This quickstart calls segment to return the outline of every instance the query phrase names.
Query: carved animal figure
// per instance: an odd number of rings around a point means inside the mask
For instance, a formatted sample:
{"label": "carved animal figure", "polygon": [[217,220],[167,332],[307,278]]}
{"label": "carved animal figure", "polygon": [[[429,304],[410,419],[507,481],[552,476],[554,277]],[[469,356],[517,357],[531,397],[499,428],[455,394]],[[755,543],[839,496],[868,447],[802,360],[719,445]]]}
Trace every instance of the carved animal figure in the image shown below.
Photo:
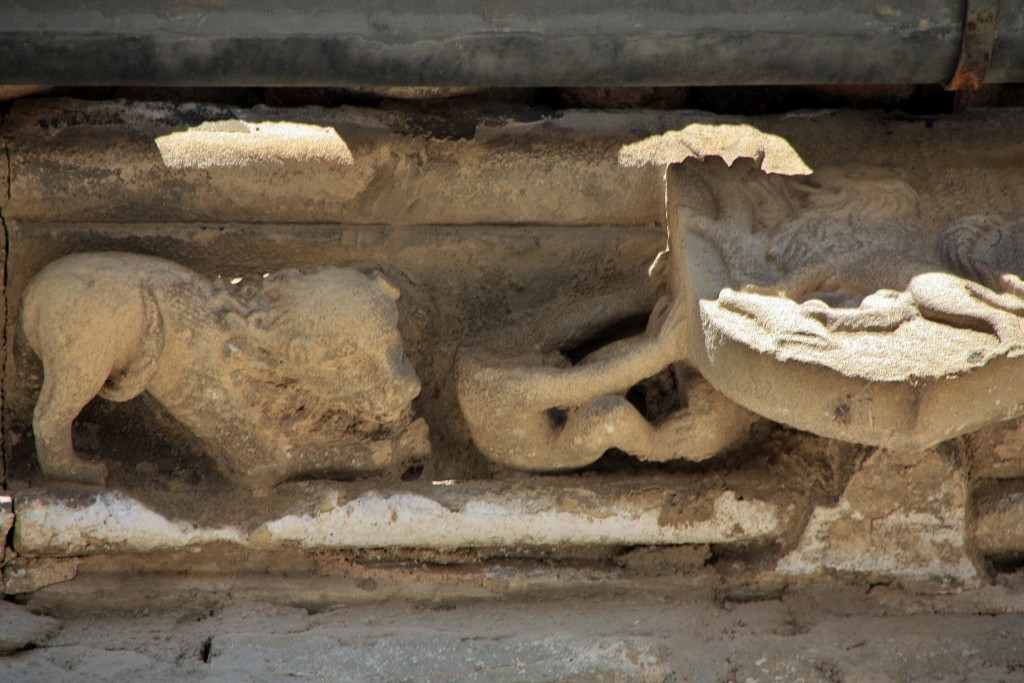
{"label": "carved animal figure", "polygon": [[[495,461],[532,471],[583,467],[614,446],[645,460],[704,460],[736,444],[747,434],[754,413],[829,437],[896,448],[922,448],[991,421],[1013,416],[1017,399],[1000,404],[993,380],[967,389],[984,394],[966,408],[942,384],[980,372],[1017,387],[1012,374],[984,368],[990,358],[1018,357],[1024,347],[1024,284],[1017,275],[1024,253],[1024,230],[987,217],[967,217],[948,226],[936,244],[922,238],[917,193],[902,179],[882,170],[850,166],[825,170],[803,181],[768,175],[752,163],[706,161],[694,167],[675,167],[668,172],[670,296],[652,311],[645,334],[608,345],[574,365],[558,354],[557,333],[548,335],[542,353],[501,353],[494,345],[480,344],[460,349],[457,371],[460,404],[476,445]],[[628,387],[680,362],[702,373],[684,381],[685,407],[653,424],[624,397]],[[585,329],[617,320],[604,301],[588,317],[581,306],[564,313],[560,324]],[[941,357],[943,366],[927,362],[929,352]]]}
{"label": "carved animal figure", "polygon": [[[1021,230],[996,217],[968,216],[951,223],[939,237],[935,253],[923,253],[916,194],[904,181],[875,169],[833,169],[815,184],[769,177],[749,165],[740,163],[726,172],[710,163],[706,173],[716,180],[717,219],[691,215],[688,229],[717,245],[732,281],[741,290],[725,289],[718,300],[724,308],[759,319],[767,329],[780,329],[781,339],[791,332],[798,343],[828,344],[830,332],[889,331],[917,317],[994,333],[1002,342],[1020,341],[1019,317],[1024,308],[1024,287],[1012,271],[1022,263]],[[806,322],[787,319],[769,300],[757,295],[786,298],[800,303]],[[815,319],[825,325],[815,331]]]}
{"label": "carved animal figure", "polygon": [[103,485],[107,474],[104,465],[79,458],[72,447],[72,421],[94,396],[123,402],[147,391],[204,441],[227,475],[259,489],[293,477],[381,469],[406,457],[424,454],[428,448],[425,422],[411,418],[410,405],[421,385],[403,350],[398,328],[397,290],[379,274],[372,278],[352,269],[326,268],[310,272],[284,271],[235,289],[219,280],[212,282],[179,264],[153,257],[121,253],[88,253],[63,257],[44,268],[30,283],[25,293],[22,320],[27,339],[42,361],[45,376],[33,418],[37,455],[46,478]]}
{"label": "carved animal figure", "polygon": [[823,170],[804,180],[768,177],[751,164],[737,163],[731,168],[715,161],[674,167],[669,172],[670,268],[677,306],[687,306],[691,317],[688,340],[678,351],[720,391],[750,410],[771,419],[827,437],[897,449],[919,449],[1020,414],[1021,355],[1024,350],[1024,285],[1018,275],[1024,265],[1024,226],[981,215],[955,220],[936,236],[922,225],[916,192],[904,180],[883,170],[842,167]]}
{"label": "carved animal figure", "polygon": [[[663,462],[678,459],[704,461],[744,440],[756,416],[729,400],[699,376],[688,378],[681,386],[687,405],[653,424],[624,397],[630,387],[686,358],[679,354],[684,318],[666,314],[669,302],[664,299],[651,315],[648,329],[643,334],[606,345],[573,366],[555,349],[530,363],[522,356],[510,358],[482,344],[463,348],[458,355],[456,371],[460,404],[475,444],[492,460],[515,468],[533,471],[555,471],[589,466],[611,448],[619,448],[644,461]],[[559,326],[576,325],[576,332],[600,327],[616,320],[615,305],[597,299],[569,313]],[[547,335],[546,343],[561,347],[573,333],[552,330]],[[681,307],[672,307],[672,313],[682,313]]]}
{"label": "carved animal figure", "polygon": [[[1002,219],[983,216],[969,216],[953,222],[939,236],[938,250],[940,263],[948,272],[929,272],[929,264],[902,260],[889,254],[877,254],[874,260],[892,270],[901,269],[906,283],[902,291],[882,289],[865,297],[858,308],[834,308],[819,300],[805,301],[800,308],[808,315],[819,320],[831,331],[890,331],[915,318],[920,317],[954,326],[993,333],[1003,344],[1023,344],[1024,284],[1017,275],[1003,270],[1014,265],[999,263],[1007,255],[1019,256],[1021,229],[1015,230]],[[864,262],[853,262],[831,276],[834,282],[842,283],[883,268],[863,268]],[[781,289],[780,294],[796,298],[800,294]]]}

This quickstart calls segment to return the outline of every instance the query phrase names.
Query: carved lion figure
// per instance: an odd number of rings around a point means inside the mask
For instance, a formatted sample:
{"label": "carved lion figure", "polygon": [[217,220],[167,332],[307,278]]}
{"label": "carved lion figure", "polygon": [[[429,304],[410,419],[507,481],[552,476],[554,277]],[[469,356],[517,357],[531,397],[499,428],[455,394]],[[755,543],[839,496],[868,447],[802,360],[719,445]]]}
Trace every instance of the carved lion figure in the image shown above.
{"label": "carved lion figure", "polygon": [[412,418],[410,405],[421,385],[403,350],[398,328],[397,289],[378,273],[370,277],[354,269],[327,267],[307,273],[289,269],[240,286],[211,280],[165,259],[124,253],[88,253],[62,257],[39,272],[26,289],[22,321],[28,341],[43,362],[44,380],[33,418],[37,455],[47,478],[103,485],[107,474],[104,465],[79,458],[72,447],[72,421],[94,396],[124,402],[146,391],[203,441],[227,475],[257,489],[291,478],[377,470],[428,451],[426,424]]}

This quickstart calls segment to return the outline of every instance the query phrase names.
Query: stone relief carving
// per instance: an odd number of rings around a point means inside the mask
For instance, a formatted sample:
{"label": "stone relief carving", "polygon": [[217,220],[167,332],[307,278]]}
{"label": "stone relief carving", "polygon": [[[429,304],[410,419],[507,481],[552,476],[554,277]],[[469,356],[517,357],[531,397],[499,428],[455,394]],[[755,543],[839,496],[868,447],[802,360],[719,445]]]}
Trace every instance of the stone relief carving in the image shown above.
{"label": "stone relief carving", "polygon": [[[3,570],[5,591],[17,594],[72,575],[82,557],[109,553],[102,566],[133,571],[127,553],[147,553],[146,566],[222,571],[350,572],[350,560],[488,562],[533,557],[606,557],[618,564],[638,546],[657,567],[670,568],[682,556],[724,567],[735,558],[758,572],[841,573],[934,578],[953,585],[986,580],[992,567],[1016,570],[1024,541],[1024,399],[1021,354],[1024,175],[1011,142],[1019,117],[959,116],[931,127],[919,118],[834,113],[744,120],[680,112],[580,113],[539,120],[486,115],[475,138],[452,137],[443,118],[346,108],[300,115],[355,146],[344,164],[244,156],[245,165],[181,170],[153,143],[238,113],[205,105],[102,105],[36,100],[4,119],[10,142],[10,195],[4,205],[6,334],[3,403],[6,503],[0,499],[0,525],[15,550]],[[523,477],[506,470],[557,471],[583,467],[618,449],[582,475]],[[323,266],[379,263],[402,294],[373,274]],[[238,120],[287,120],[295,111],[259,109]],[[249,273],[239,284],[213,279],[233,263]],[[107,252],[147,252],[178,263]]]}
{"label": "stone relief carving", "polygon": [[[718,159],[672,167],[667,174],[669,207],[668,294],[652,309],[644,333],[606,345],[573,364],[561,353],[573,335],[552,332],[528,353],[491,340],[463,347],[458,356],[457,377],[460,402],[475,443],[492,460],[526,470],[560,470],[588,465],[610,448],[621,448],[643,460],[704,460],[740,443],[757,415],[827,437],[897,449],[919,449],[1024,412],[1024,368],[1013,360],[1024,354],[1024,284],[1017,274],[1024,263],[1024,229],[997,217],[967,216],[931,233],[923,228],[916,192],[898,176],[885,171],[852,166],[823,170],[807,178],[766,174],[742,159],[730,168]],[[694,368],[698,373],[676,374],[685,395],[681,408],[653,423],[624,397],[629,387],[668,368]],[[594,302],[589,311],[572,311],[557,325],[592,331],[623,316],[606,302]]]}
{"label": "stone relief carving", "polygon": [[[798,178],[767,174],[741,160],[730,166],[713,160],[674,166],[666,173],[669,233],[660,297],[606,296],[558,312],[543,329],[510,328],[461,347],[453,369],[459,404],[475,445],[494,462],[529,471],[579,469],[615,447],[646,461],[703,461],[740,444],[760,416],[831,438],[898,449],[920,449],[1022,412],[1020,356],[1024,347],[1024,284],[1019,277],[1022,229],[998,217],[967,216],[935,230],[924,225],[917,196],[909,184],[890,172],[847,165]],[[310,272],[285,271],[239,286],[210,280],[166,260],[126,254],[102,253],[65,257],[41,271],[26,290],[23,323],[29,343],[43,361],[46,379],[33,417],[38,455],[47,478],[103,483],[103,465],[78,458],[71,445],[71,422],[94,395],[124,401],[147,391],[210,447],[225,472],[257,488],[290,478],[381,470],[429,452],[426,423],[410,412],[421,385],[404,353],[397,327],[397,290],[378,274],[371,277],[350,269],[326,268]],[[626,395],[640,383],[667,378],[671,399],[661,411],[647,411]],[[646,317],[645,330],[580,353],[578,348],[597,334],[638,313]]]}
{"label": "stone relief carving", "polygon": [[750,165],[711,163],[669,170],[671,269],[677,306],[688,307],[686,357],[721,392],[758,414],[827,437],[897,449],[921,449],[1022,412],[1024,369],[1017,360],[1024,349],[1024,288],[1020,279],[1022,227],[994,216],[968,216],[931,231],[924,227],[916,194],[906,182],[889,172],[857,168],[825,169],[808,178],[769,177]]}
{"label": "stone relief carving", "polygon": [[473,348],[461,352],[458,372],[460,401],[475,443],[488,457],[502,464],[531,471],[552,471],[582,467],[592,463],[611,448],[619,448],[645,461],[689,460],[702,461],[738,443],[745,435],[754,416],[723,396],[698,376],[691,379],[685,389],[688,406],[653,425],[624,395],[630,387],[670,365],[674,361],[665,350],[673,345],[671,326],[665,325],[662,329],[594,355],[575,366],[549,367],[520,364],[489,354],[485,349]]}
{"label": "stone relief carving", "polygon": [[[705,460],[740,443],[757,417],[721,394],[699,375],[688,371],[678,346],[687,320],[683,308],[662,297],[651,314],[644,333],[603,345],[573,364],[563,352],[602,328],[607,327],[631,312],[623,301],[595,300],[565,313],[531,353],[499,348],[503,345],[486,341],[464,347],[458,354],[456,371],[460,404],[475,443],[488,458],[505,465],[532,471],[556,471],[590,465],[611,448],[619,448],[644,461]],[[659,374],[669,368],[681,395],[680,406],[652,422],[626,398],[627,391],[642,380]]]}
{"label": "stone relief carving", "polygon": [[122,253],[84,253],[61,258],[38,272],[25,292],[22,322],[28,341],[43,362],[44,379],[33,421],[38,458],[46,478],[103,485],[106,467],[79,457],[72,447],[72,421],[94,396],[123,402],[147,391],[183,424],[200,437],[228,476],[257,489],[291,478],[379,470],[430,451],[426,423],[413,417],[410,405],[421,385],[404,351],[398,330],[397,289],[379,273],[368,276],[354,269],[329,267],[307,272],[289,270],[267,275],[254,284],[211,281],[180,265],[160,258]]}

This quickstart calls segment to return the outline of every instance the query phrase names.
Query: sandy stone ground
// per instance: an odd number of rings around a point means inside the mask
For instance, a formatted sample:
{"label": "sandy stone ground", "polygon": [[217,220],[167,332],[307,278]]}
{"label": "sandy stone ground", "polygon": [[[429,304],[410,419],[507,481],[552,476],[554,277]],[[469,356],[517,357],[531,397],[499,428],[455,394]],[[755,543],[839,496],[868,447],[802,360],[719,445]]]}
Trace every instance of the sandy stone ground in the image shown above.
{"label": "sandy stone ground", "polygon": [[220,681],[627,681],[658,682],[711,681],[720,683],[934,681],[1008,682],[1024,680],[1024,626],[1019,579],[1011,576],[984,588],[961,592],[932,585],[852,584],[835,581],[771,588],[664,578],[634,582],[630,587],[597,581],[589,585],[472,599],[439,588],[380,601],[325,605],[315,586],[282,597],[278,580],[266,576],[235,592],[225,583],[215,592],[183,579],[173,600],[168,585],[149,583],[164,599],[146,601],[138,579],[106,580],[106,595],[31,601],[32,607],[53,613],[54,617],[38,616],[20,606],[4,602],[0,623],[0,645],[14,653],[0,658],[0,681],[25,682],[179,680]]}

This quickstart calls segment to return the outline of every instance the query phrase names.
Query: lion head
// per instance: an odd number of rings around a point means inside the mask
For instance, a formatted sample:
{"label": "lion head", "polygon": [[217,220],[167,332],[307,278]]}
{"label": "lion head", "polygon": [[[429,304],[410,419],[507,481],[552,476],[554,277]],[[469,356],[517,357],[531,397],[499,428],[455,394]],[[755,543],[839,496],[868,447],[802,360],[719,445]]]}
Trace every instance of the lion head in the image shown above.
{"label": "lion head", "polygon": [[420,391],[420,382],[404,351],[398,328],[397,289],[378,273],[368,276],[354,269],[331,267],[309,272],[286,270],[264,278],[257,286],[247,288],[241,297],[235,297],[229,314],[217,316],[230,333],[224,354],[232,381],[250,405],[259,406],[268,419],[278,423],[283,433],[352,434],[370,436],[381,431],[393,431],[410,422],[410,404]]}

